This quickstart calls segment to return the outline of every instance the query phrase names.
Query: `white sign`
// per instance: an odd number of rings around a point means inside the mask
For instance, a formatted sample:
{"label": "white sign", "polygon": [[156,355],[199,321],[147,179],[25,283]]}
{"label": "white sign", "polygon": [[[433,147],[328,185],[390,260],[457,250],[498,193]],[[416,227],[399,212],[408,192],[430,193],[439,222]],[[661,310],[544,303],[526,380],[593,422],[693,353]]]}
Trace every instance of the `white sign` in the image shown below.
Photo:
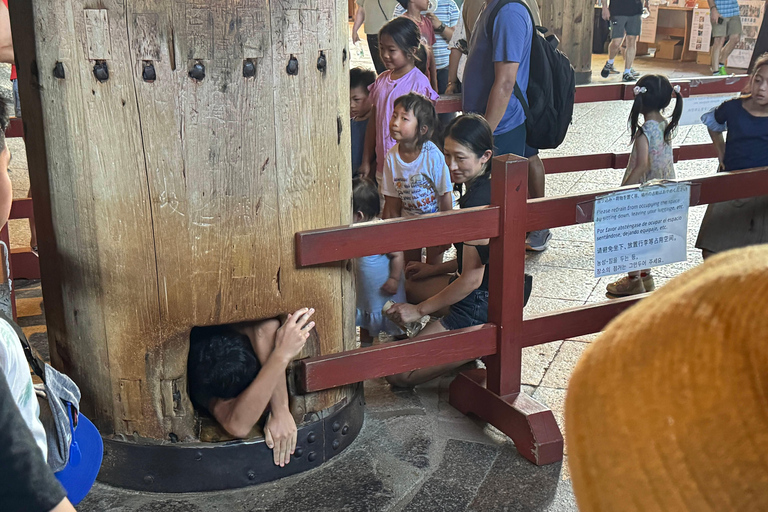
{"label": "white sign", "polygon": [[733,98],[733,94],[727,95],[703,96],[692,96],[683,100],[683,111],[679,123],[680,126],[701,124],[701,116],[726,101]]}
{"label": "white sign", "polygon": [[764,12],[765,1],[761,0],[739,0],[740,15],[742,26],[742,32],[739,41],[727,61],[728,66],[733,67],[746,69],[749,65],[759,32]]}
{"label": "white sign", "polygon": [[651,4],[648,9],[650,13],[648,17],[642,20],[641,33],[639,41],[645,43],[655,43],[657,29],[658,15],[658,11],[659,7],[658,4]]}
{"label": "white sign", "polygon": [[690,39],[689,51],[709,52],[710,48],[710,42],[712,26],[711,27],[710,13],[710,9],[697,9],[693,10]]}
{"label": "white sign", "polygon": [[672,183],[668,184],[646,185],[636,189],[609,194],[596,199],[594,211],[595,245],[595,277],[619,274],[687,260],[687,224],[690,199],[690,183]]}

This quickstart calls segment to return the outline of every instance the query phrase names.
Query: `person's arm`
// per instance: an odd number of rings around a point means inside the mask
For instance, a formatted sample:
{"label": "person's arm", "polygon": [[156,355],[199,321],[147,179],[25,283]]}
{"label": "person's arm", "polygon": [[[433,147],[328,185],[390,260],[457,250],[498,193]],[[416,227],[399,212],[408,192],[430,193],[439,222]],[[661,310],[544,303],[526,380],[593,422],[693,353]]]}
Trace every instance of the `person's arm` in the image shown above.
{"label": "person's arm", "polygon": [[0,3],[0,62],[10,64],[14,64],[15,60],[14,52],[13,48],[12,37],[9,14],[8,10],[4,3]]}
{"label": "person's arm", "polygon": [[65,498],[54,508],[53,508],[51,512],[76,512],[76,510],[68,499],[69,498]]}
{"label": "person's arm", "polygon": [[508,106],[511,97],[514,93],[514,88],[519,66],[519,62],[494,62],[495,75],[495,79],[490,92],[487,104],[485,117],[492,131],[496,129],[504,115]]}
{"label": "person's arm", "polygon": [[449,65],[449,74],[448,83],[444,94],[455,94],[458,83],[458,72],[459,62],[462,55],[461,51],[456,48],[450,48]]}
{"label": "person's arm", "polygon": [[433,90],[437,91],[438,89],[437,74],[436,63],[433,51],[431,46],[426,48],[427,55],[430,84]]}
{"label": "person's arm", "polygon": [[[269,400],[270,412],[264,427],[264,435],[267,446],[273,450],[273,458],[275,465],[282,465],[290,463],[290,455],[294,452],[297,440],[297,429],[295,421],[291,413],[286,379],[279,379]],[[274,342],[276,335],[275,325],[280,325],[276,320],[259,323],[260,325],[246,332],[250,339],[257,357],[261,363],[267,362],[274,348]]]}
{"label": "person's arm", "polygon": [[235,399],[224,400],[216,399],[212,401],[211,414],[227,432],[236,437],[246,437],[250,431],[262,415],[279,381],[285,379],[285,369],[294,357],[299,354],[305,343],[314,324],[308,320],[315,310],[303,308],[288,316],[284,324],[277,330],[274,349],[266,363],[262,367],[253,382],[239,395]]}
{"label": "person's arm", "polygon": [[708,4],[710,11],[710,17],[712,25],[715,25],[720,17],[720,15],[715,2],[714,0],[708,0]]}
{"label": "person's arm", "polygon": [[[432,24],[433,29],[435,32],[436,37],[440,37],[447,42],[452,38],[454,31],[455,22],[450,27],[448,23],[443,22],[433,13],[427,13],[426,15]],[[438,32],[441,26],[443,26],[443,32]]]}
{"label": "person's arm", "polygon": [[647,137],[643,134],[638,134],[635,139],[633,150],[636,156],[636,164],[630,174],[622,184],[623,187],[625,185],[642,184],[642,178],[647,175],[647,173],[650,168],[649,149],[649,145]]}
{"label": "person's arm", "polygon": [[365,11],[362,5],[358,4],[353,26],[352,31],[353,45],[360,41],[359,35],[358,33],[365,19]]}
{"label": "person's arm", "polygon": [[464,242],[463,251],[463,269],[459,277],[438,293],[417,305],[402,303],[396,304],[389,310],[388,314],[397,315],[403,323],[416,321],[424,315],[428,315],[461,301],[482,284],[485,266],[481,261],[478,251],[473,245],[488,245],[489,239]]}
{"label": "person's arm", "polygon": [[400,251],[387,254],[389,260],[389,276],[386,282],[382,285],[381,290],[393,296],[397,292],[404,269],[404,253],[401,251]]}
{"label": "person's arm", "polygon": [[385,196],[385,202],[383,211],[382,215],[382,219],[398,218],[402,216],[402,201],[399,197]]}
{"label": "person's arm", "polygon": [[358,174],[363,177],[369,177],[371,170],[371,163],[375,154],[376,138],[376,107],[372,106],[370,112],[365,135],[362,159],[360,167],[358,169]]}
{"label": "person's arm", "polygon": [[456,273],[458,268],[457,261],[454,257],[454,259],[438,264],[434,264],[424,263],[420,261],[411,261],[407,264],[405,272],[407,279],[416,280],[420,280],[437,275]]}
{"label": "person's arm", "polygon": [[8,221],[12,204],[13,197],[11,181],[8,172],[8,167],[10,160],[10,152],[6,146],[0,153],[0,227],[4,226]]}
{"label": "person's arm", "polygon": [[716,131],[708,130],[708,132],[715,148],[718,157],[720,168],[723,169],[724,167],[725,143],[724,138],[722,132]]}
{"label": "person's arm", "polygon": [[602,13],[602,19],[606,21],[609,21],[610,19],[609,0],[603,0]]}
{"label": "person's arm", "polygon": [[440,212],[448,211],[452,211],[453,207],[453,196],[451,192],[447,192],[442,195],[438,198],[438,208]]}

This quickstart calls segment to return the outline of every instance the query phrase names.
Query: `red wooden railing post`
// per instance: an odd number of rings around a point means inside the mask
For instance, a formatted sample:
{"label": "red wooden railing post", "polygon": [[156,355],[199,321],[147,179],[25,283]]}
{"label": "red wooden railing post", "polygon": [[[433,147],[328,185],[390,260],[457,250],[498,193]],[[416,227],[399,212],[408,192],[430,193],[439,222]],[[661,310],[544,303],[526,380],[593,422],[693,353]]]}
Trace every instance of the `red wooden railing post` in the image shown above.
{"label": "red wooden railing post", "polygon": [[450,385],[450,404],[464,414],[473,414],[490,423],[512,439],[520,454],[539,466],[563,460],[563,439],[552,411],[521,391],[522,348],[525,346],[523,328],[525,243],[528,203],[528,165],[525,159],[512,155],[504,155],[493,160],[491,205],[499,209],[499,236],[490,240],[489,322],[497,326],[497,354],[485,358],[487,370],[473,370],[461,373]]}
{"label": "red wooden railing post", "polygon": [[504,155],[493,160],[491,204],[500,208],[499,225],[499,237],[491,239],[489,267],[492,271],[489,286],[489,301],[488,322],[497,325],[497,354],[486,359],[488,389],[498,395],[503,396],[519,392],[521,383],[522,345],[519,339],[522,333],[524,294],[524,277],[528,179],[528,163],[526,159],[512,155]]}

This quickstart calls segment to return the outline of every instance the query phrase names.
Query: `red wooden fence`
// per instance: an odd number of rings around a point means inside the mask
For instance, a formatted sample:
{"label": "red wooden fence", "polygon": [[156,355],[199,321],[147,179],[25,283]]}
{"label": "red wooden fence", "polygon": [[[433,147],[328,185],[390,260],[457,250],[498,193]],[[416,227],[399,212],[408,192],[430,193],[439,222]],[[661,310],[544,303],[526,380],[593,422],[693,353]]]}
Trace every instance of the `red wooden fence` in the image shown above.
{"label": "red wooden fence", "polygon": [[[307,393],[449,362],[483,357],[488,370],[474,370],[460,374],[450,386],[450,403],[460,411],[477,415],[511,437],[521,454],[536,464],[552,463],[562,459],[563,440],[551,411],[521,391],[521,361],[523,348],[600,331],[615,316],[648,294],[537,315],[523,321],[523,289],[526,231],[576,224],[578,205],[610,191],[606,190],[553,198],[527,199],[527,161],[512,154],[493,158],[491,206],[430,215],[414,219],[394,219],[365,226],[340,227],[302,232],[296,234],[297,266],[317,265],[380,253],[490,237],[489,323],[481,326],[306,359],[297,362],[298,388]],[[768,168],[716,174],[687,181],[700,186],[698,197],[692,195],[691,206],[768,194]]]}

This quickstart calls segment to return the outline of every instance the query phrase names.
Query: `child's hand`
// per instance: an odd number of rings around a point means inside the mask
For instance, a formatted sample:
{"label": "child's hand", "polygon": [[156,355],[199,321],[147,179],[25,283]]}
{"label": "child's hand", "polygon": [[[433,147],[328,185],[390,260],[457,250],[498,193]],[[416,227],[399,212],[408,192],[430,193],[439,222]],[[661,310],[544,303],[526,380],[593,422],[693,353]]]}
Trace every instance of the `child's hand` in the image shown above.
{"label": "child's hand", "polygon": [[304,346],[311,330],[316,325],[314,321],[310,322],[309,319],[315,311],[313,308],[302,308],[294,313],[289,314],[284,324],[277,330],[275,338],[275,352],[287,364],[300,353]]}
{"label": "child's hand", "polygon": [[390,277],[381,287],[382,291],[390,295],[394,295],[397,291],[399,286],[399,282],[397,279]]}
{"label": "child's hand", "polygon": [[416,280],[420,280],[425,279],[434,275],[434,265],[429,264],[418,261],[410,261],[407,265],[405,271],[405,275],[407,279]]}
{"label": "child's hand", "polygon": [[447,85],[447,86],[444,94],[448,95],[451,94],[455,94],[457,85],[455,83],[451,82]]}

